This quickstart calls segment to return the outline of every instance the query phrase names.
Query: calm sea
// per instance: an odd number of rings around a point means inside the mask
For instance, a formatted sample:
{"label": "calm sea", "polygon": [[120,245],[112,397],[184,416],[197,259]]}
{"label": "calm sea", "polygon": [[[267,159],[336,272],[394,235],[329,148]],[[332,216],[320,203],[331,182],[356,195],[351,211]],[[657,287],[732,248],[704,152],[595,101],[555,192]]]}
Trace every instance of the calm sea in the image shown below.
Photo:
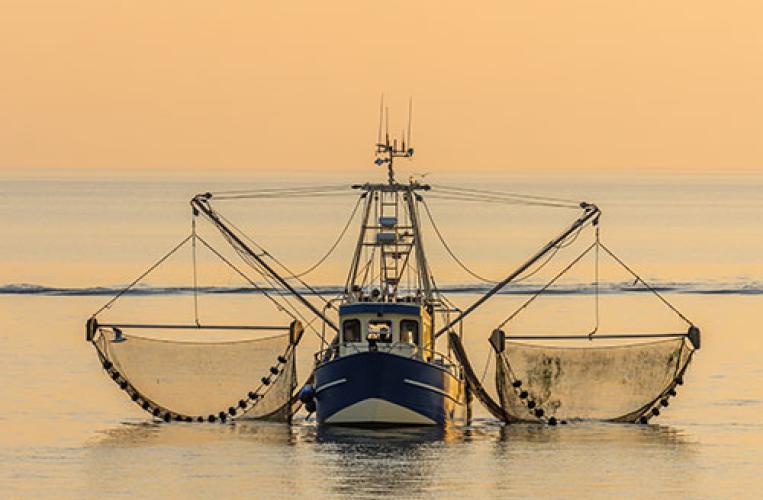
{"label": "calm sea", "polygon": [[[155,423],[129,401],[103,374],[92,347],[84,341],[84,319],[191,231],[189,199],[196,192],[351,183],[373,176],[362,170],[359,176],[226,174],[213,177],[80,175],[0,178],[0,489],[2,498],[41,497],[83,498],[98,497],[362,497],[620,497],[759,498],[763,480],[763,341],[759,326],[763,309],[763,174],[519,174],[467,176],[433,174],[424,179],[432,184],[509,191],[596,202],[603,210],[600,238],[700,327],[704,340],[677,398],[648,426],[583,422],[555,428],[528,425],[502,426],[477,406],[475,424],[469,428],[368,431],[318,428],[302,414],[293,426],[258,423],[228,425]],[[576,210],[493,203],[456,202],[432,197],[429,203],[437,224],[454,252],[477,274],[492,279],[501,278],[578,216]],[[296,272],[307,269],[326,252],[346,222],[356,200],[349,194],[335,197],[220,201],[216,207]],[[588,259],[561,280],[558,292],[540,299],[509,327],[520,332],[587,333],[596,321],[593,262]],[[647,293],[632,290],[632,278],[608,261],[600,263],[599,323],[602,332],[675,331],[683,325]],[[192,321],[190,254],[180,253],[139,289],[106,312],[112,319]],[[535,276],[494,299],[466,325],[466,349],[489,389],[493,385],[487,340],[490,330],[595,237],[590,229]],[[199,269],[200,284],[208,290],[200,298],[200,315],[204,321],[265,321],[273,318],[255,294],[235,293],[243,285],[230,270],[208,258]],[[469,304],[483,285],[455,265],[430,229],[424,234],[434,275],[457,304]],[[343,284],[356,231],[354,226],[326,263],[306,278],[329,291]],[[299,356],[301,378],[308,374],[316,338],[307,337]],[[200,220],[198,229],[212,239],[215,233]]]}

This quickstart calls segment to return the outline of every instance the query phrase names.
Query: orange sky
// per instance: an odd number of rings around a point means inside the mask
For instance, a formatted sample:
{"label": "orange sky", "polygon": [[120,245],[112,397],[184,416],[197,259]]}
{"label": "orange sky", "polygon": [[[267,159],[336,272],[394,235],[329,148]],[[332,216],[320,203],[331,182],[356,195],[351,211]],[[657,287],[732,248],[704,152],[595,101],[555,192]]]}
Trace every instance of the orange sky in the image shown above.
{"label": "orange sky", "polygon": [[0,0],[0,169],[53,168],[324,168],[349,169],[370,164],[380,92],[386,92],[397,129],[403,126],[408,95],[414,96],[414,142],[419,170],[492,169],[763,169],[763,4],[756,1],[500,1],[492,2],[408,1],[278,2],[232,1]]}

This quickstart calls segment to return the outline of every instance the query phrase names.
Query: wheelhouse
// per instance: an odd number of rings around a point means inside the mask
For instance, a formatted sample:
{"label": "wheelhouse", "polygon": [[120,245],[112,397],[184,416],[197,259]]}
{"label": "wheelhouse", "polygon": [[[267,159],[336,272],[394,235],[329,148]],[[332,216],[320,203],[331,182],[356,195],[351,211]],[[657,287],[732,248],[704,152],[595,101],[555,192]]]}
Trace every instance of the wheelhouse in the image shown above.
{"label": "wheelhouse", "polygon": [[359,352],[376,350],[408,357],[414,357],[427,361],[431,360],[434,349],[432,333],[432,318],[429,312],[419,304],[379,303],[364,302],[341,305],[339,309],[340,327],[340,336],[338,346],[338,356],[344,356]]}

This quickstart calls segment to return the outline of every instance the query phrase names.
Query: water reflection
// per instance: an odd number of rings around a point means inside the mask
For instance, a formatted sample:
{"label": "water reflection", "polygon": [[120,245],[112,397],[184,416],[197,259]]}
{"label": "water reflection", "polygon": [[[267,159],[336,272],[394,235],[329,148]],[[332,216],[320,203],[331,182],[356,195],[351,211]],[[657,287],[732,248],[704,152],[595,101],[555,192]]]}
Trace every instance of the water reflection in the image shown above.
{"label": "water reflection", "polygon": [[[554,484],[554,496],[573,496],[592,484],[599,495],[608,496],[607,491],[628,491],[630,497],[652,497],[659,491],[675,493],[694,491],[698,473],[696,464],[699,447],[689,435],[672,427],[657,425],[636,425],[588,421],[553,427],[529,424],[519,424],[502,427],[497,433],[492,452],[492,459],[496,472],[493,476],[495,488],[507,494],[525,494],[529,491],[540,491],[549,484]],[[506,481],[507,476],[515,478],[514,482]]]}
{"label": "water reflection", "polygon": [[125,422],[114,427],[97,432],[97,437],[92,440],[91,446],[98,447],[182,446],[191,446],[207,443],[215,443],[223,441],[239,441],[271,445],[287,445],[293,443],[293,432],[288,425],[280,423],[245,421],[240,421],[233,424],[214,424],[176,423],[168,424],[146,421],[148,422]]}
{"label": "water reflection", "polygon": [[151,482],[160,478],[163,484],[173,484],[178,475],[184,476],[183,485],[177,487],[176,494],[197,494],[197,489],[217,485],[204,494],[258,495],[282,491],[294,496],[349,497],[415,497],[454,493],[489,491],[501,497],[544,491],[562,496],[585,488],[592,480],[604,490],[615,487],[642,497],[654,491],[692,491],[697,477],[697,446],[692,435],[668,426],[578,422],[556,427],[527,424],[503,426],[495,420],[483,419],[466,428],[419,428],[371,429],[315,426],[314,422],[297,421],[292,426],[262,422],[239,422],[229,425],[139,422],[123,423],[99,432],[90,444],[84,469],[88,471],[98,470],[98,474],[88,474],[87,484],[92,490],[126,494],[140,488],[159,492]]}
{"label": "water reflection", "polygon": [[620,442],[624,445],[677,446],[691,445],[691,442],[683,432],[668,426],[660,425],[643,425],[612,423],[596,421],[577,421],[564,426],[553,427],[534,424],[514,424],[500,427],[499,435],[499,443],[507,443],[510,447],[512,443],[555,443],[573,444],[594,443],[598,441]]}
{"label": "water reflection", "polygon": [[316,442],[325,444],[360,445],[370,444],[374,445],[401,446],[405,447],[410,446],[414,447],[426,443],[453,440],[460,432],[456,428],[424,427],[407,427],[372,429],[335,426],[316,426],[315,431]]}
{"label": "water reflection", "polygon": [[460,430],[452,428],[447,429],[423,427],[384,429],[371,429],[323,426],[314,429],[316,448],[323,466],[331,471],[331,491],[338,496],[350,496],[365,495],[374,497],[401,496],[415,496],[432,490],[438,459],[445,451],[450,443],[457,441],[463,435]]}
{"label": "water reflection", "polygon": [[296,421],[294,425],[257,421],[240,421],[227,425],[146,422],[124,422],[114,427],[99,431],[90,444],[94,446],[122,447],[166,445],[183,446],[209,441],[232,440],[273,445],[288,445],[303,442],[311,442],[335,453],[372,452],[381,457],[390,452],[414,453],[458,442],[480,441],[488,438],[509,447],[513,444],[586,443],[601,441],[616,441],[624,444],[679,447],[692,445],[693,441],[682,431],[663,425],[636,425],[589,421],[580,421],[557,427],[532,424],[514,424],[505,426],[492,419],[482,419],[467,427],[410,427],[379,429],[333,426],[318,426],[311,422]]}

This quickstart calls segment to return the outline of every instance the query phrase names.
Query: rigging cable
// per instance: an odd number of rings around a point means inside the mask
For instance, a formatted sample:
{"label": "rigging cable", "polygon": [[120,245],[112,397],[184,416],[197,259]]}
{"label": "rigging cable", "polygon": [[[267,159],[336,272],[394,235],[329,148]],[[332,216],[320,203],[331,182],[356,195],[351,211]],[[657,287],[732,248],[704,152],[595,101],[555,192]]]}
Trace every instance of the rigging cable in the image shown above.
{"label": "rigging cable", "polygon": [[256,193],[272,193],[305,192],[329,190],[347,189],[347,186],[343,184],[338,184],[336,185],[306,186],[299,186],[280,188],[266,188],[242,190],[229,190],[212,192],[213,195],[239,194]]}
{"label": "rigging cable", "polygon": [[270,199],[293,198],[317,198],[343,196],[354,196],[355,192],[347,192],[343,191],[330,191],[310,193],[292,193],[288,194],[284,193],[244,195],[223,195],[212,198],[216,201],[222,201],[244,199]]}
{"label": "rigging cable", "polygon": [[337,238],[327,252],[312,266],[306,270],[299,273],[290,275],[289,278],[299,278],[308,274],[320,266],[333,252],[344,237],[351,224],[364,197],[360,196],[358,199],[344,227]]}
{"label": "rigging cable", "polygon": [[488,352],[488,354],[484,368],[483,373],[480,379],[480,384],[484,386],[484,380],[488,371],[494,350],[490,349]]}
{"label": "rigging cable", "polygon": [[434,220],[432,214],[426,201],[422,199],[421,202],[424,207],[429,220],[435,232],[443,246],[451,257],[462,269],[475,278],[485,283],[494,284],[499,283],[496,281],[488,279],[481,276],[470,269],[458,258],[447,243]]}
{"label": "rigging cable", "polygon": [[695,325],[673,305],[618,257],[605,245],[600,241],[598,228],[597,224],[596,240],[556,275],[545,285],[534,294],[498,326],[498,330],[502,328],[535,300],[558,280],[563,275],[579,262],[582,258],[595,248],[596,250],[595,260],[596,266],[594,286],[595,286],[595,307],[596,321],[594,330],[587,335],[591,338],[598,330],[599,326],[599,259],[598,252],[599,248],[603,249],[607,254],[626,270],[639,282],[643,285],[680,318],[691,327]]}
{"label": "rigging cable", "polygon": [[433,188],[458,193],[480,195],[487,195],[493,197],[522,199],[556,203],[576,208],[580,207],[579,201],[563,198],[524,194],[520,193],[506,192],[450,186],[444,185],[432,185]]}
{"label": "rigging cable", "polygon": [[574,206],[566,204],[547,202],[543,202],[529,201],[506,198],[486,196],[482,196],[466,193],[439,193],[436,192],[427,194],[429,199],[439,199],[453,201],[482,202],[485,203],[496,203],[510,205],[540,206],[547,207],[571,209],[580,209],[578,205]]}
{"label": "rigging cable", "polygon": [[595,240],[596,244],[595,251],[595,275],[594,279],[595,301],[595,325],[593,329],[589,334],[589,338],[598,332],[600,324],[599,297],[599,258],[601,242],[600,241],[600,228],[597,220],[595,230]]}
{"label": "rigging cable", "polygon": [[201,237],[197,236],[198,240],[205,246],[215,255],[219,258],[252,286],[260,292],[276,306],[278,310],[285,313],[294,320],[298,319],[280,303],[267,292],[264,288],[259,285],[224,256]]}
{"label": "rigging cable", "polygon": [[375,257],[376,247],[372,247],[370,254],[370,256],[367,261],[362,270],[357,274],[363,273],[363,278],[361,282],[361,287],[363,287],[370,283],[368,280],[369,271],[375,261]]}
{"label": "rigging cable", "polygon": [[254,261],[250,255],[241,249],[225,233],[221,233],[241,258],[246,263],[257,272],[258,272],[268,285],[270,289],[278,295],[284,302],[286,306],[279,303],[279,305],[284,311],[288,307],[291,312],[290,315],[294,320],[297,317],[302,320],[306,327],[308,327],[315,333],[319,335],[317,331],[312,325],[315,319],[308,321],[296,306],[287,298],[290,293],[281,286],[274,282],[272,277],[255,261]]}
{"label": "rigging cable", "polygon": [[286,188],[268,188],[248,190],[233,190],[213,192],[209,193],[211,198],[218,199],[226,199],[230,198],[234,199],[251,197],[252,198],[264,197],[271,198],[286,198],[293,195],[300,196],[306,196],[314,194],[323,194],[336,191],[347,191],[347,185],[327,185],[323,186],[309,186]]}
{"label": "rigging cable", "polygon": [[337,185],[312,188],[298,188],[282,189],[264,190],[234,191],[211,193],[211,198],[217,200],[256,199],[295,198],[315,197],[334,196],[343,194],[350,195],[355,195],[352,191],[348,190],[346,185]]}
{"label": "rigging cable", "polygon": [[541,263],[538,267],[528,274],[525,275],[514,280],[513,283],[520,283],[525,281],[538,273],[556,256],[560,249],[566,248],[570,246],[575,242],[585,226],[581,226],[571,237],[569,241],[564,240],[555,246],[553,251],[549,255],[544,262]]}
{"label": "rigging cable", "polygon": [[695,326],[691,321],[666,299],[653,287],[649,284],[612,252],[607,246],[600,242],[599,241],[599,246],[634,277],[638,281],[639,281],[650,291],[668,307],[679,317],[691,327]]}
{"label": "rigging cable", "polygon": [[233,264],[196,233],[192,232],[139,276],[132,282],[113,297],[92,315],[93,318],[104,310],[108,308],[122,296],[137,285],[140,281],[152,272],[192,239],[197,239],[214,254],[241,276],[256,289],[274,303],[278,310],[285,313],[294,320],[297,319],[292,313],[288,311],[264,289],[255,282]]}
{"label": "rigging cable", "polygon": [[197,326],[200,326],[198,305],[198,283],[197,260],[197,242],[196,219],[196,213],[194,213],[191,218],[192,222],[192,253],[193,271],[194,315],[195,322]]}
{"label": "rigging cable", "polygon": [[[279,260],[271,254],[249,236],[225,216],[218,212],[214,212],[220,219],[224,221],[234,229],[242,236],[256,247],[262,254],[261,256],[270,258],[291,276],[295,274]],[[328,301],[315,289],[307,283],[298,277],[294,278],[312,293],[325,303]],[[239,247],[231,240],[221,231],[223,235],[234,248]],[[242,257],[247,253],[241,249],[237,250]]]}
{"label": "rigging cable", "polygon": [[[438,238],[448,253],[461,268],[469,274],[479,280],[489,284],[495,284],[499,282],[490,280],[481,276],[470,269],[456,256],[447,243],[434,220],[431,212],[425,200],[421,200],[426,212],[429,220]],[[526,280],[538,273],[541,270],[554,258],[560,249],[569,247],[575,242],[585,226],[581,226],[572,237],[569,241],[562,241],[556,246],[554,250],[546,259],[543,263],[530,273],[518,278],[514,280],[515,284]]]}
{"label": "rigging cable", "polygon": [[238,246],[235,241],[230,238],[225,232],[220,232],[226,240],[243,261],[251,268],[261,275],[271,290],[280,296],[283,300],[291,309],[293,313],[297,315],[306,322],[305,318],[300,314],[298,309],[290,302],[286,296],[287,294],[282,285],[275,283],[273,279],[260,264],[260,263],[253,259],[252,256]]}
{"label": "rigging cable", "polygon": [[508,322],[512,320],[522,311],[541,295],[544,292],[549,288],[562,276],[575,265],[597,245],[595,242],[589,246],[579,255],[556,275],[545,285],[534,294],[509,316],[504,321],[500,323],[497,329],[502,329]]}
{"label": "rigging cable", "polygon": [[108,308],[124,294],[130,290],[149,274],[183,246],[193,237],[193,235],[189,235],[151,266],[126,287],[119,292],[91,316],[94,317],[104,310]]}

